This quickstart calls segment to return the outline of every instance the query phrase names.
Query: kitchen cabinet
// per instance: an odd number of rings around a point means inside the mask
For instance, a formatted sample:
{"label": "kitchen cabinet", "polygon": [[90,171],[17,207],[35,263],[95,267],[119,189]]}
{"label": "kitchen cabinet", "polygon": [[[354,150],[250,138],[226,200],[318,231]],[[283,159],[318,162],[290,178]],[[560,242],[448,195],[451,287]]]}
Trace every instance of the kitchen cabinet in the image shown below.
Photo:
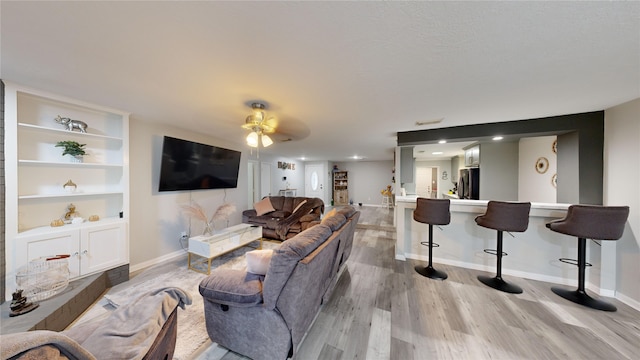
{"label": "kitchen cabinet", "polygon": [[466,149],[465,150],[465,166],[469,167],[472,166],[478,166],[480,163],[480,145],[476,145],[470,148]]}

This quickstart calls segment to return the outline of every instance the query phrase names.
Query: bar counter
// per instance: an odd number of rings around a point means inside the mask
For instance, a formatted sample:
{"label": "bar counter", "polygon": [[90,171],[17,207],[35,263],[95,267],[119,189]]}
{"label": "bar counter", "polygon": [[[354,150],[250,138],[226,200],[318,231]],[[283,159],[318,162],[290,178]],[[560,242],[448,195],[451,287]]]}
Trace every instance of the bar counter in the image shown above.
{"label": "bar counter", "polygon": [[[521,233],[504,233],[504,251],[509,254],[503,258],[503,274],[572,286],[577,286],[578,267],[559,262],[559,258],[577,258],[577,238],[550,231],[545,225],[549,221],[565,217],[569,204],[532,203],[528,229]],[[497,242],[497,231],[479,226],[475,223],[475,217],[485,213],[488,200],[465,200],[451,199],[451,221],[449,225],[434,226],[434,242],[441,245],[433,248],[433,259],[436,269],[438,263],[480,270],[495,274],[496,266],[496,257],[486,253],[482,249],[495,249]],[[428,225],[413,221],[413,211],[416,206],[417,195],[408,195],[395,197],[395,214],[396,236],[395,258],[403,261],[407,259],[428,260],[428,247],[419,243],[428,240]],[[608,268],[604,269],[600,266],[602,254],[607,253],[604,242],[602,250],[599,245],[589,241],[587,247],[587,261],[594,265],[587,270],[587,288],[602,295],[613,296],[613,291],[606,290],[606,273],[616,269]],[[611,289],[615,288],[612,283]]]}

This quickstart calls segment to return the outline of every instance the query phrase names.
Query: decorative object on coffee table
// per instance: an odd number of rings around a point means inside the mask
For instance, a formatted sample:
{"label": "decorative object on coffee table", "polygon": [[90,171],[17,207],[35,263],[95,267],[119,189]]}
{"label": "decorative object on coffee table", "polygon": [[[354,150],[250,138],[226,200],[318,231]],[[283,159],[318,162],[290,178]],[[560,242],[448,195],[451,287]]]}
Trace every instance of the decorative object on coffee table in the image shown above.
{"label": "decorative object on coffee table", "polygon": [[27,298],[21,294],[24,292],[21,288],[12,294],[12,300],[10,306],[11,311],[9,316],[12,317],[18,316],[29,312],[34,310],[39,307],[40,304],[27,302]]}
{"label": "decorative object on coffee table", "polygon": [[66,126],[68,131],[72,131],[75,129],[79,130],[82,133],[86,133],[86,130],[88,126],[85,122],[78,120],[73,120],[67,117],[61,117],[59,114],[54,120],[59,124]]}
{"label": "decorative object on coffee table", "polygon": [[224,220],[228,222],[229,216],[237,210],[234,204],[226,202],[219,206],[210,219],[201,205],[194,201],[191,205],[183,205],[182,208],[187,216],[202,221],[205,225],[202,235],[211,235],[215,229],[215,225],[214,221]]}

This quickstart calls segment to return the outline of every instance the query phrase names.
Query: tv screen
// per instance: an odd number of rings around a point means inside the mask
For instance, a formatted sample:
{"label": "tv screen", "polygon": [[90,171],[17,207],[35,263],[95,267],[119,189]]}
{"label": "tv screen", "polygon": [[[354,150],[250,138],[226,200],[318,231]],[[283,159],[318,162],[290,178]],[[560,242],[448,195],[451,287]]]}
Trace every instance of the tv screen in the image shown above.
{"label": "tv screen", "polygon": [[197,190],[202,189],[236,188],[240,163],[241,152],[198,143],[165,136],[163,140],[162,156],[159,183],[159,191]]}

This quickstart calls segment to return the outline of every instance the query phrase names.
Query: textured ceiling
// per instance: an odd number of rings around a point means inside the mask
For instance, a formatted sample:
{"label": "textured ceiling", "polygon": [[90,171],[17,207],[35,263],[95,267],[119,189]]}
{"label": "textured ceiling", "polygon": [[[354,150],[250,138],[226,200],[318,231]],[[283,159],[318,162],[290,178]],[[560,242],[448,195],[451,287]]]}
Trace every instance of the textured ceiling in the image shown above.
{"label": "textured ceiling", "polygon": [[[267,152],[298,159],[344,161],[355,154],[370,160],[392,159],[395,132],[487,122],[505,121],[600,110],[640,97],[640,2],[186,2],[95,2],[23,2],[1,1],[0,6],[1,25],[0,77],[31,87],[131,112],[134,120],[170,123],[220,138],[237,140],[239,149],[247,132],[240,128],[254,99],[267,102],[268,112],[278,117],[287,142],[276,142]],[[440,123],[416,127],[415,122],[442,119]]]}

